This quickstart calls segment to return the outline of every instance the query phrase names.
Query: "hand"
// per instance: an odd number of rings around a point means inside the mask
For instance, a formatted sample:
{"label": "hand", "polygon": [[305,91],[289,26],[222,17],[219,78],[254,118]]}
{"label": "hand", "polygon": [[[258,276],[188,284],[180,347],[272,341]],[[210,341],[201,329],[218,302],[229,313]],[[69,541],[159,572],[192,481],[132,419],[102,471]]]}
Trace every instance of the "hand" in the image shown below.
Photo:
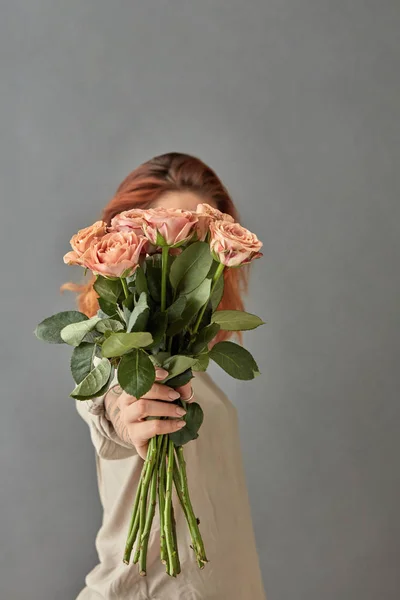
{"label": "hand", "polygon": [[[181,407],[173,404],[174,400],[181,398],[186,401],[192,394],[192,387],[190,382],[183,386],[174,389],[165,384],[155,382],[149,391],[142,397],[138,399],[128,394],[119,386],[112,387],[105,397],[105,403],[107,416],[112,422],[117,433],[122,440],[133,445],[144,460],[147,454],[148,440],[156,435],[171,433],[180,429],[187,424],[182,418],[186,411]],[[165,369],[156,368],[156,381],[164,380],[168,373]],[[158,417],[171,417],[165,420],[157,419],[145,420],[147,416]]]}

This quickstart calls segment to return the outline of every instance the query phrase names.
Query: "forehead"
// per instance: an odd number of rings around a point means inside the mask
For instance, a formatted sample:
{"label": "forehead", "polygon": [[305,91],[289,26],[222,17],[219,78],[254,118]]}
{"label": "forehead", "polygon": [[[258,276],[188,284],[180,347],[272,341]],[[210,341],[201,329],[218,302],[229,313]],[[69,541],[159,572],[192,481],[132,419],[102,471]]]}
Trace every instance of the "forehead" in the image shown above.
{"label": "forehead", "polygon": [[201,203],[206,203],[216,208],[217,206],[216,202],[211,198],[206,198],[203,196],[187,191],[168,191],[161,195],[152,205],[154,207],[177,208],[187,210],[196,210],[197,205]]}

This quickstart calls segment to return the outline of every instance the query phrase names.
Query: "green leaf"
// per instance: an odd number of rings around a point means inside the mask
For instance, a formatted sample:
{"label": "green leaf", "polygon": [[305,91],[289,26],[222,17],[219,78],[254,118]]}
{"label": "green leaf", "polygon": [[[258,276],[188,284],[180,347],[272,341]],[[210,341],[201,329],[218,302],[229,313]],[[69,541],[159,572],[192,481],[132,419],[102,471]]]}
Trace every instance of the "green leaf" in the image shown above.
{"label": "green leaf", "polygon": [[247,312],[236,310],[221,310],[215,312],[212,317],[212,322],[219,324],[222,330],[233,331],[237,331],[252,330],[265,323],[257,316]]}
{"label": "green leaf", "polygon": [[[135,301],[133,293],[132,295],[131,293],[128,297],[123,299],[122,302],[123,307],[125,310],[126,308],[129,313],[133,310],[135,306]],[[124,315],[126,316],[127,313],[124,309]]]}
{"label": "green leaf", "polygon": [[[161,257],[160,255],[155,255],[146,261],[146,276],[149,293],[155,302],[158,303],[161,301]],[[157,256],[159,256],[159,259],[154,258]]]}
{"label": "green leaf", "polygon": [[102,336],[101,335],[101,334],[94,329],[93,330],[87,333],[84,337],[82,341],[83,342],[95,343],[96,341],[100,341]]}
{"label": "green leaf", "polygon": [[153,350],[159,346],[163,339],[166,331],[167,323],[167,316],[166,312],[160,312],[153,315],[148,325],[148,329],[150,334],[152,335],[153,341],[148,348]]}
{"label": "green leaf", "polygon": [[120,279],[108,279],[100,275],[99,274],[93,286],[93,287],[100,297],[109,303],[116,304],[118,299],[121,294],[123,289]]}
{"label": "green leaf", "polygon": [[72,376],[76,384],[80,384],[91,371],[93,367],[93,360],[95,355],[96,345],[92,343],[82,342],[79,346],[75,347],[72,353],[70,361],[70,365]]}
{"label": "green leaf", "polygon": [[137,398],[142,397],[152,386],[155,380],[155,369],[153,364],[146,352],[140,349],[136,349],[122,357],[118,367],[118,381],[122,388],[129,394]]}
{"label": "green leaf", "polygon": [[[99,360],[101,360],[103,357],[101,351],[102,353],[102,350],[101,345],[97,344],[95,346],[95,357]],[[94,359],[94,363],[95,365],[95,361]],[[112,332],[109,333],[112,334]],[[106,337],[104,336],[103,336],[104,338]]]}
{"label": "green leaf", "polygon": [[179,255],[176,258],[170,269],[170,281],[173,288],[183,294],[187,294],[199,286],[207,276],[213,261],[208,244],[204,242],[195,242],[189,246]]}
{"label": "green leaf", "polygon": [[180,387],[188,383],[194,376],[191,368],[189,368],[178,375],[177,375],[168,380],[168,386],[175,388]]}
{"label": "green leaf", "polygon": [[107,315],[109,316],[113,316],[117,313],[116,304],[108,302],[103,298],[99,297],[97,300],[101,310]]}
{"label": "green leaf", "polygon": [[210,302],[208,302],[199,326],[200,330],[206,327],[211,324],[212,311]]}
{"label": "green leaf", "polygon": [[215,311],[220,303],[222,299],[224,291],[224,278],[222,274],[217,281],[213,291],[211,295],[210,300],[212,311]]}
{"label": "green leaf", "polygon": [[186,425],[178,431],[169,434],[170,439],[174,442],[175,446],[181,446],[198,437],[198,431],[203,421],[204,416],[201,406],[195,402],[187,403],[187,413],[181,418],[186,421]]}
{"label": "green leaf", "polygon": [[197,316],[197,314],[200,310],[207,302],[210,296],[211,280],[206,279],[194,290],[186,295],[186,306],[182,314],[182,319],[190,321],[193,317]]}
{"label": "green leaf", "polygon": [[75,346],[79,346],[79,345],[87,334],[93,330],[98,322],[101,320],[97,315],[87,320],[76,323],[72,323],[66,326],[61,330],[60,335],[63,340],[70,345]]}
{"label": "green leaf", "polygon": [[132,312],[129,317],[129,320],[127,326],[127,333],[132,331],[137,332],[141,332],[145,330],[150,312],[147,301],[146,293],[142,292]]}
{"label": "green leaf", "polygon": [[153,364],[157,367],[162,367],[163,363],[172,355],[168,352],[158,352],[158,353],[150,355],[149,357]]}
{"label": "green leaf", "polygon": [[89,396],[84,396],[76,395],[73,397],[77,400],[87,401],[87,400],[102,396],[106,394],[109,388],[114,375],[114,370],[115,370],[113,366],[111,366],[111,369],[109,377],[104,386],[94,393]]}
{"label": "green leaf", "polygon": [[199,333],[198,333],[190,347],[193,354],[198,354],[203,351],[208,349],[208,345],[215,337],[220,329],[220,325],[217,323],[213,323],[202,329]]}
{"label": "green leaf", "polygon": [[135,282],[135,288],[136,292],[139,296],[143,293],[148,294],[148,288],[147,283],[146,276],[142,267],[140,265],[136,270],[134,284]]}
{"label": "green leaf", "polygon": [[193,358],[197,359],[196,360],[192,367],[192,371],[194,372],[201,371],[206,371],[209,365],[209,359],[210,361],[209,354],[207,353],[202,353]]}
{"label": "green leaf", "polygon": [[185,296],[186,300],[186,306],[180,318],[170,325],[167,330],[167,335],[175,335],[184,329],[197,314],[209,298],[211,282],[209,279],[205,279],[195,290]]}
{"label": "green leaf", "polygon": [[164,381],[167,381],[189,369],[196,361],[194,358],[188,356],[182,355],[175,355],[166,359],[163,364],[162,367],[168,371],[168,375]]}
{"label": "green leaf", "polygon": [[129,321],[130,317],[135,304],[133,294],[132,294],[122,300],[122,312],[124,321],[127,328]]}
{"label": "green leaf", "polygon": [[181,317],[182,313],[186,306],[187,301],[185,296],[181,296],[167,308],[168,322],[173,323]]}
{"label": "green leaf", "polygon": [[111,364],[109,360],[105,358],[103,358],[96,367],[93,368],[90,372],[76,387],[70,395],[71,397],[76,398],[78,395],[80,398],[92,396],[104,386],[108,380],[111,372]]}
{"label": "green leaf", "polygon": [[[100,308],[99,308],[96,313],[99,318],[102,319],[108,318],[111,316],[106,313]],[[114,313],[115,311],[115,306],[114,308]]]}
{"label": "green leaf", "polygon": [[182,320],[183,319],[178,319],[178,320],[171,324],[167,329],[166,333],[168,336],[172,336],[176,335],[182,331],[184,330],[187,325],[187,322]]}
{"label": "green leaf", "polygon": [[98,332],[103,333],[105,333],[109,331],[114,332],[116,332],[124,330],[124,327],[120,321],[114,319],[108,318],[103,318],[96,324],[95,328]]}
{"label": "green leaf", "polygon": [[102,353],[103,357],[119,357],[129,352],[134,348],[146,347],[152,343],[153,339],[150,333],[146,332],[133,332],[131,333],[115,333],[111,335],[104,342],[102,346]]}
{"label": "green leaf", "polygon": [[209,354],[211,359],[215,361],[218,365],[234,378],[242,380],[251,380],[260,374],[257,364],[251,354],[241,346],[232,342],[224,341],[214,345]]}
{"label": "green leaf", "polygon": [[65,342],[60,333],[66,326],[70,324],[89,320],[89,318],[84,314],[78,311],[63,311],[45,319],[39,323],[34,331],[37,338],[48,343],[56,343],[60,344]]}
{"label": "green leaf", "polygon": [[218,262],[220,261],[213,260],[213,262],[207,275],[208,278],[213,279],[214,276],[220,263]]}

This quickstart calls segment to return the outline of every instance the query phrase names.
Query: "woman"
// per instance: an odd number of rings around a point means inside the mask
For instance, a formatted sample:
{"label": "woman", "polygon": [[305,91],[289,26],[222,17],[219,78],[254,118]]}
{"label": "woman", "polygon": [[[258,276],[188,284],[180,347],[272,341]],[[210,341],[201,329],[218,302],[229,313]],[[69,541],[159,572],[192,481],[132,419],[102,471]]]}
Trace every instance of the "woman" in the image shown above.
{"label": "woman", "polygon": [[[176,391],[164,384],[156,383],[142,399],[130,396],[120,388],[115,375],[110,389],[104,396],[88,402],[76,401],[78,412],[88,424],[95,449],[99,492],[104,512],[102,525],[95,540],[100,563],[86,576],[86,585],[76,600],[265,600],[255,542],[241,453],[236,408],[205,372],[197,372],[191,382]],[[178,395],[186,401],[197,400],[204,410],[204,421],[198,438],[184,446],[192,503],[201,524],[201,531],[209,561],[201,571],[190,547],[191,541],[184,515],[176,508],[175,515],[181,566],[181,573],[175,578],[168,576],[160,559],[158,510],[154,518],[148,547],[147,576],[141,578],[136,564],[124,565],[122,558],[134,498],[149,440],[153,435],[172,432],[186,423],[178,420],[177,406],[172,402]],[[103,211],[101,218],[108,226],[115,215],[125,210],[161,206],[195,210],[198,203],[205,202],[238,220],[238,216],[228,192],[212,169],[195,157],[178,153],[168,153],[151,159],[137,168],[121,183],[114,197]],[[243,309],[241,294],[246,288],[246,268],[226,270],[225,291],[219,309]],[[65,284],[62,288],[79,291],[79,309],[91,317],[98,311],[97,295],[93,289],[94,275],[88,285]],[[149,415],[175,417],[170,420],[145,420]],[[219,332],[217,341],[228,338],[231,332]],[[156,379],[164,380],[166,372],[159,368]]]}

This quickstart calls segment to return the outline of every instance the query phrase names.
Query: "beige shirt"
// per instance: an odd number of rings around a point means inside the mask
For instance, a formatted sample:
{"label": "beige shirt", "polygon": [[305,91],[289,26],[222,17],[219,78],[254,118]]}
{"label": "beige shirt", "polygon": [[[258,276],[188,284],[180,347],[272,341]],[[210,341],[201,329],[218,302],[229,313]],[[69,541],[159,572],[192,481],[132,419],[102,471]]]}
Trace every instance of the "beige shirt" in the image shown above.
{"label": "beige shirt", "polygon": [[[146,577],[140,577],[137,564],[125,565],[122,559],[135,493],[143,464],[143,460],[136,451],[122,442],[105,416],[104,397],[88,401],[76,401],[78,412],[88,424],[95,449],[99,493],[104,511],[102,525],[96,537],[96,547],[100,562],[85,578],[86,585],[76,600],[266,600],[261,576],[242,460],[236,408],[206,372],[196,373],[192,383],[196,398],[204,410],[204,421],[199,432],[199,437],[184,446],[190,492],[195,514],[200,520],[200,529],[209,561],[201,571],[196,562],[186,521],[175,492],[173,496],[181,571],[176,578],[168,576],[160,559],[160,539],[158,505],[156,511],[149,540]],[[112,385],[117,382],[116,373]]]}

